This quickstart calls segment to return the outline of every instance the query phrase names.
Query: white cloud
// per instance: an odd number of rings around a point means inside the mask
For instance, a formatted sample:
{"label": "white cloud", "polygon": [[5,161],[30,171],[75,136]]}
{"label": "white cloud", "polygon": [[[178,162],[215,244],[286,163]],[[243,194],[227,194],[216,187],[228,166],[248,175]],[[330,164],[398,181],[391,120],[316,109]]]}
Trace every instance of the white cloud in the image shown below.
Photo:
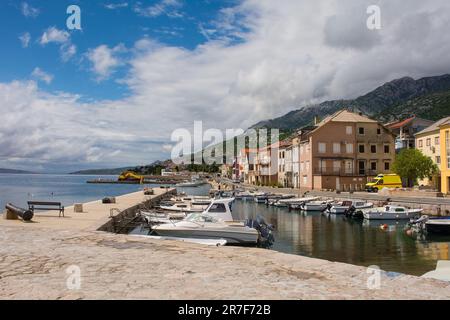
{"label": "white cloud", "polygon": [[31,38],[31,36],[29,32],[26,32],[19,36],[19,39],[21,43],[23,48],[27,48],[29,45]]}
{"label": "white cloud", "polygon": [[67,62],[76,54],[77,50],[76,45],[72,44],[69,33],[64,30],[60,30],[55,27],[50,27],[44,31],[40,39],[40,44],[44,46],[50,43],[60,44],[60,55],[63,62]]}
{"label": "white cloud", "polygon": [[183,6],[183,3],[179,0],[161,0],[153,5],[144,7],[139,3],[135,6],[134,11],[140,15],[148,17],[156,17],[161,15],[165,15],[172,18],[179,18],[183,16],[183,13],[179,11]]}
{"label": "white cloud", "polygon": [[127,6],[130,5],[126,2],[123,2],[119,3],[109,3],[104,5],[105,8],[112,10],[123,8],[129,7]]}
{"label": "white cloud", "polygon": [[94,49],[90,49],[86,55],[89,60],[92,64],[92,71],[96,74],[98,82],[107,79],[117,66],[118,66],[122,63],[119,57],[118,58],[118,53],[123,52],[125,49],[123,45],[119,45],[113,48],[110,48],[106,45],[100,45]]}
{"label": "white cloud", "polygon": [[40,41],[40,45],[45,45],[49,43],[59,43],[59,44],[68,42],[70,39],[70,34],[66,31],[57,29],[56,27],[49,27],[42,35]]}
{"label": "white cloud", "polygon": [[77,48],[74,44],[68,43],[66,43],[60,46],[60,51],[61,59],[65,62],[66,62],[72,58],[76,53],[77,52]]}
{"label": "white cloud", "polygon": [[21,6],[21,10],[22,14],[26,17],[36,17],[40,14],[40,10],[36,8],[33,7],[26,2],[22,2]]}
{"label": "white cloud", "polygon": [[[176,128],[192,129],[194,120],[203,120],[204,128],[245,128],[261,120],[280,115],[306,104],[331,99],[352,98],[371,90],[387,81],[407,75],[416,78],[450,72],[450,3],[446,0],[421,1],[410,0],[407,6],[400,0],[377,0],[382,10],[382,29],[374,32],[375,38],[367,41],[364,20],[367,6],[374,3],[367,0],[329,1],[283,1],[283,6],[274,1],[247,0],[223,13],[220,20],[205,26],[210,39],[193,50],[169,46],[144,38],[136,43],[130,65],[129,75],[124,81],[132,91],[128,97],[114,101],[101,101],[81,104],[77,96],[66,94],[52,95],[40,90],[35,83],[14,82],[0,85],[0,108],[4,125],[0,126],[0,141],[0,159],[16,159],[15,163],[75,166],[93,161],[97,164],[115,161],[111,166],[144,163],[166,157],[171,133]],[[93,71],[100,77],[107,77],[123,62],[119,50],[103,45],[89,51],[88,56],[93,65]],[[27,132],[17,129],[24,121],[31,126]],[[122,150],[118,157],[109,156],[117,150]],[[348,30],[355,30],[354,34],[348,35]]]}
{"label": "white cloud", "polygon": [[50,84],[52,81],[54,77],[54,76],[44,71],[38,67],[36,67],[33,71],[31,75],[33,77],[48,84]]}

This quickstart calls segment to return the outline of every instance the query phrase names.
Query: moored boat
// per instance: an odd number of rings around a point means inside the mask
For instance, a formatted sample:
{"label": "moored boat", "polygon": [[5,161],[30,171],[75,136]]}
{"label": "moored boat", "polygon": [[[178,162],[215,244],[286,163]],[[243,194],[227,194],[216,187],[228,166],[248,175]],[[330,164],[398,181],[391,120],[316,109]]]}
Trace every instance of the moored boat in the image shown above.
{"label": "moored boat", "polygon": [[388,206],[376,208],[366,209],[361,210],[365,219],[372,220],[406,220],[414,218],[421,213],[424,209],[408,209],[402,206],[398,206],[388,205]]}

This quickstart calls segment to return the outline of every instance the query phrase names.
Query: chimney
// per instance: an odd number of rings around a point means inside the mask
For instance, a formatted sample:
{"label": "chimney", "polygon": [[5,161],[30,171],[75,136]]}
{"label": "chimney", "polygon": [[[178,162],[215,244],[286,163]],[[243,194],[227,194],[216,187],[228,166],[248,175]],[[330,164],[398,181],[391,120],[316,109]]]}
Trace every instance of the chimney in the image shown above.
{"label": "chimney", "polygon": [[314,125],[318,125],[320,121],[320,120],[319,116],[315,115],[317,116],[314,116]]}

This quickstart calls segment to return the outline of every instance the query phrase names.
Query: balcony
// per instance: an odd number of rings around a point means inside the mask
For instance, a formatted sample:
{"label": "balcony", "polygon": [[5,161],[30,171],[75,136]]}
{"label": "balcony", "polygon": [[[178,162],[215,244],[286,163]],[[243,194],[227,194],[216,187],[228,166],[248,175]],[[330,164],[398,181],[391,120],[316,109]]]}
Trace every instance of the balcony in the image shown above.
{"label": "balcony", "polygon": [[377,176],[378,172],[375,170],[363,169],[355,170],[351,169],[335,168],[314,168],[313,171],[313,175],[330,176],[339,176],[344,177],[355,176],[359,176],[363,177],[368,176]]}

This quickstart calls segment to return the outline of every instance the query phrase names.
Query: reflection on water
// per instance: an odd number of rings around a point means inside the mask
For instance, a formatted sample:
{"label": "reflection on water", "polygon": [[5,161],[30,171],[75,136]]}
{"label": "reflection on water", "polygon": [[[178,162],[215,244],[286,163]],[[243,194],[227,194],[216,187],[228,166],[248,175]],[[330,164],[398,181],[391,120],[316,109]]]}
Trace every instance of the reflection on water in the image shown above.
{"label": "reflection on water", "polygon": [[399,272],[416,275],[420,275],[435,268],[437,260],[448,260],[450,238],[440,238],[418,239],[407,236],[404,231],[406,221],[362,221],[348,220],[344,216],[328,215],[317,213],[300,213],[296,211],[289,212],[286,208],[269,207],[248,200],[246,201],[236,201],[234,209],[243,218],[255,218],[258,214],[263,216],[267,222],[276,225],[274,250],[341,262],[365,266],[374,265],[380,266],[383,270]]}

